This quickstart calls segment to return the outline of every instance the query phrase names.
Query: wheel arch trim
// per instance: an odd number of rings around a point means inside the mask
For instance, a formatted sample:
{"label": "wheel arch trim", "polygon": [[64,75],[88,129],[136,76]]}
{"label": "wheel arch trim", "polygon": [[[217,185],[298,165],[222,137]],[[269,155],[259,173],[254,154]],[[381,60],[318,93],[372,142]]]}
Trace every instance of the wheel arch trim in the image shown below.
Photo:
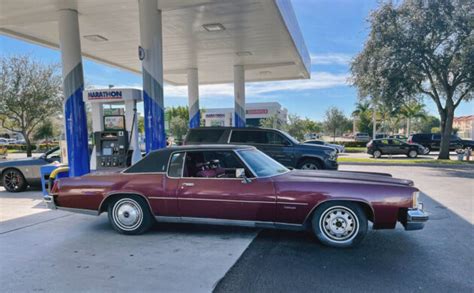
{"label": "wheel arch trim", "polygon": [[122,195],[134,195],[138,196],[142,198],[146,201],[150,211],[151,212],[153,216],[155,216],[152,208],[150,203],[148,199],[143,193],[135,191],[129,190],[131,191],[113,191],[106,194],[99,205],[98,210],[98,215],[100,215],[103,211],[104,213],[103,206],[111,197],[114,197]]}
{"label": "wheel arch trim", "polygon": [[332,202],[341,202],[339,201],[348,202],[354,202],[361,203],[368,207],[369,207],[371,214],[372,215],[368,215],[370,221],[370,216],[372,217],[372,220],[375,224],[375,212],[373,206],[368,201],[361,199],[352,198],[348,198],[344,197],[345,198],[331,198],[327,199],[317,202],[314,206],[306,216],[303,225],[307,225],[311,220],[310,218],[318,207],[325,203]]}

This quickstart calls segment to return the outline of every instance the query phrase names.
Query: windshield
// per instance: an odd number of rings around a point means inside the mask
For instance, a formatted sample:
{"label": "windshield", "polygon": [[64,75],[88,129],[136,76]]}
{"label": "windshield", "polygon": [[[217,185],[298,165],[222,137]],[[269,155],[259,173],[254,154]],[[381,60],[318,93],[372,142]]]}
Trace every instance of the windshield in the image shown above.
{"label": "windshield", "polygon": [[272,176],[284,173],[289,171],[288,169],[279,163],[269,157],[260,151],[255,149],[246,149],[244,150],[239,150],[238,153],[247,164],[254,172],[257,177],[265,177]]}
{"label": "windshield", "polygon": [[282,131],[279,131],[279,132],[292,142],[294,144],[299,144],[299,141],[295,138],[286,132]]}

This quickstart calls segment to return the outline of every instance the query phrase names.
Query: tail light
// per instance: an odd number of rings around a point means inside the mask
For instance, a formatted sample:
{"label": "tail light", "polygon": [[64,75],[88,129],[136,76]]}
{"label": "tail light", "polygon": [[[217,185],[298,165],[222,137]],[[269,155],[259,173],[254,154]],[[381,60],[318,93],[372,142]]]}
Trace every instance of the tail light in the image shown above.
{"label": "tail light", "polygon": [[412,144],[412,137],[410,136],[407,141],[409,144]]}
{"label": "tail light", "polygon": [[368,142],[366,146],[370,148],[371,146],[372,148],[373,142],[372,140]]}

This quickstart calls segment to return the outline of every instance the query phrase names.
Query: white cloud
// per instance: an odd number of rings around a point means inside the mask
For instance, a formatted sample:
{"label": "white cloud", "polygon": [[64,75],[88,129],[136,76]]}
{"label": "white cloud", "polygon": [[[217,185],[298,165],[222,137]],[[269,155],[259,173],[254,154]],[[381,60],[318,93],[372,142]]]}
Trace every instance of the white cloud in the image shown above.
{"label": "white cloud", "polygon": [[[246,95],[256,97],[280,91],[300,91],[318,89],[322,89],[349,85],[348,81],[349,75],[348,73],[340,74],[335,74],[327,72],[313,72],[311,75],[311,79],[301,80],[276,81],[264,82],[252,82],[246,84]],[[200,86],[200,96],[205,98],[220,97],[233,97],[234,93],[233,84],[228,84],[204,85]],[[187,86],[176,86],[165,84],[164,89],[164,96],[172,98],[187,98]],[[132,84],[130,85],[116,85],[117,88],[124,87],[131,87],[141,89],[141,84]],[[91,88],[104,88],[104,86],[96,85]]]}
{"label": "white cloud", "polygon": [[352,56],[348,54],[336,53],[329,53],[327,54],[311,54],[311,63],[315,65],[325,65],[334,64],[343,65],[347,65],[351,62]]}

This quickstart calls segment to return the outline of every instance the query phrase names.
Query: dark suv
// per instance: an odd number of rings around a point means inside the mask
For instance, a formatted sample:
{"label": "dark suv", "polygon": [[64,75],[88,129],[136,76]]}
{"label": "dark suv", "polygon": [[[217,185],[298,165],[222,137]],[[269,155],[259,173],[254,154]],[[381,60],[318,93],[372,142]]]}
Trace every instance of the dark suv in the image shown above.
{"label": "dark suv", "polygon": [[[414,134],[410,135],[407,142],[410,143],[416,143],[424,146],[430,151],[436,151],[440,149],[441,139],[441,134],[425,133],[420,133],[418,134]],[[449,150],[452,151],[459,149],[470,147],[473,148],[473,141],[468,140],[464,140],[460,138],[456,135],[451,135],[450,142]]]}
{"label": "dark suv", "polygon": [[285,132],[273,129],[257,128],[212,127],[204,127],[190,129],[185,137],[184,144],[188,145],[199,144],[233,144],[237,145],[241,144],[254,146],[262,151],[285,166],[300,169],[328,169],[337,170],[338,167],[336,150],[330,147],[300,143]]}

